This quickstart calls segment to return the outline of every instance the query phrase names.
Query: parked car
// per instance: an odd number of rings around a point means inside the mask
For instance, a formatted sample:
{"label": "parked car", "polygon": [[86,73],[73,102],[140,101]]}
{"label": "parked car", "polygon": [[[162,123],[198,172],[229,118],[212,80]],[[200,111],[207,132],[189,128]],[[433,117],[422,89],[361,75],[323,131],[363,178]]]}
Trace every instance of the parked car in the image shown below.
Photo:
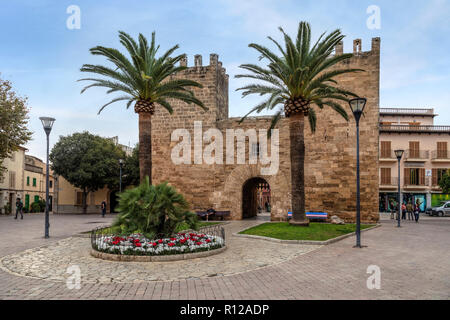
{"label": "parked car", "polygon": [[438,207],[433,207],[431,211],[431,216],[439,216],[443,217],[446,216],[450,216],[450,201],[447,201],[443,203]]}

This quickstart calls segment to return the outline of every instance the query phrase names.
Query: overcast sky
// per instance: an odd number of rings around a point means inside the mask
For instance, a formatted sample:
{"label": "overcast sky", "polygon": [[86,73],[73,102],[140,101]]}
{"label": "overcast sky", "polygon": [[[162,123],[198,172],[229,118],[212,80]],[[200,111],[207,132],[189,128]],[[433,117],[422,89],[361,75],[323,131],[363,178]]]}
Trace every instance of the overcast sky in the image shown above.
{"label": "overcast sky", "polygon": [[[121,29],[134,36],[140,32],[150,38],[152,31],[156,31],[157,41],[164,50],[175,44],[181,45],[178,53],[188,53],[189,66],[193,64],[193,54],[203,54],[203,64],[209,63],[209,53],[217,53],[230,77],[230,116],[242,116],[259,100],[255,98],[241,99],[240,94],[234,91],[242,82],[232,77],[239,72],[239,64],[254,62],[258,55],[247,46],[253,42],[270,46],[268,35],[280,39],[277,27],[281,26],[294,37],[299,21],[304,20],[311,22],[314,35],[340,28],[346,36],[344,51],[351,52],[353,39],[362,38],[364,51],[370,50],[371,37],[381,37],[381,107],[434,108],[439,115],[435,124],[450,124],[450,112],[446,112],[450,99],[450,1],[442,0],[423,1],[287,0],[224,0],[220,1],[196,0],[191,1],[83,0],[0,0],[0,28],[2,36],[0,47],[0,77],[12,81],[17,93],[29,98],[31,129],[34,133],[33,140],[26,146],[31,154],[45,159],[45,137],[38,116],[52,116],[56,118],[50,144],[56,143],[58,136],[86,130],[102,136],[119,136],[120,143],[133,146],[138,140],[137,116],[132,109],[126,110],[124,104],[118,103],[109,106],[101,115],[97,115],[98,107],[112,99],[101,89],[92,89],[80,96],[83,83],[75,81],[87,75],[78,71],[83,63],[103,63],[102,58],[90,56],[89,48],[98,45],[120,48],[117,31]],[[69,16],[66,9],[71,5],[77,5],[81,11],[81,29],[68,29],[66,23]],[[367,7],[377,4],[381,13],[381,29],[369,29]]]}

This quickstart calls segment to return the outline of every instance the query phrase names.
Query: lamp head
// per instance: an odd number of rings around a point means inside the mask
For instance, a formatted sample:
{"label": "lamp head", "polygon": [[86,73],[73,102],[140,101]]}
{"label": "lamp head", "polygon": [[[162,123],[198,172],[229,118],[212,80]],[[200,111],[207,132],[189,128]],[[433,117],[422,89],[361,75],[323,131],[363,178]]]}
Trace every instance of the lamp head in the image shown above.
{"label": "lamp head", "polygon": [[401,159],[404,153],[404,150],[395,150],[394,152],[398,160],[402,160]]}
{"label": "lamp head", "polygon": [[356,120],[359,121],[360,118],[364,111],[366,105],[367,99],[358,97],[358,98],[351,99],[349,102],[349,104],[353,114],[354,114]]}
{"label": "lamp head", "polygon": [[41,120],[44,130],[48,135],[51,132],[53,124],[55,120],[54,118],[48,117],[40,117],[39,119]]}

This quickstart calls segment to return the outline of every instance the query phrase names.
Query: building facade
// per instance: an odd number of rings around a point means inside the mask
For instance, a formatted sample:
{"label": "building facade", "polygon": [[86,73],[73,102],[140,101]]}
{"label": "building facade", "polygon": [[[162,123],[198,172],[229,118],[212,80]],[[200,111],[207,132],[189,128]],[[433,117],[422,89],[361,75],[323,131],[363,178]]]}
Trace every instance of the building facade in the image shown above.
{"label": "building facade", "polygon": [[23,186],[24,179],[25,155],[26,148],[20,147],[17,151],[13,153],[11,157],[3,160],[3,166],[7,168],[3,176],[0,176],[0,209],[3,214],[7,212],[15,212],[15,203],[17,198],[23,199],[24,184]]}
{"label": "building facade", "polygon": [[380,113],[380,195],[379,200],[380,212],[389,212],[397,202],[398,192],[398,163],[394,153],[395,150],[406,150],[400,164],[400,184],[402,196],[401,201],[415,203],[419,201],[422,212],[431,207],[440,204],[440,201],[450,200],[450,196],[442,193],[438,183],[443,174],[450,168],[450,155],[448,148],[450,141],[450,126],[438,126],[434,125],[435,114],[433,109],[411,109],[381,108]]}
{"label": "building facade", "polygon": [[[29,212],[31,211],[31,207],[32,203],[37,202],[41,200],[45,201],[46,197],[46,164],[40,159],[36,157],[29,155],[25,155],[25,162],[23,180],[24,178],[23,189],[23,193],[24,195],[22,200],[24,203],[24,209]],[[54,177],[52,172],[50,169],[49,182],[49,211],[53,212],[54,196]]]}
{"label": "building facade", "polygon": [[[278,126],[279,139],[275,146],[279,148],[279,167],[277,173],[268,175],[262,174],[261,168],[267,165],[249,162],[249,155],[256,149],[247,136],[245,141],[246,149],[244,163],[238,163],[235,137],[226,135],[229,130],[269,129],[271,117],[252,117],[240,124],[238,118],[228,118],[228,76],[216,54],[211,54],[209,64],[203,66],[201,55],[195,55],[194,66],[172,77],[192,79],[203,84],[203,88],[193,88],[194,94],[210,109],[203,111],[196,106],[177,101],[171,102],[175,113],[171,114],[159,107],[152,117],[152,170],[153,183],[167,181],[177,188],[192,205],[192,210],[205,210],[210,208],[231,212],[231,219],[238,220],[256,215],[258,203],[257,187],[267,183],[270,192],[271,221],[285,221],[291,208],[290,165],[288,120],[283,118]],[[305,135],[306,153],[305,164],[306,210],[327,212],[329,216],[336,215],[349,222],[354,222],[356,215],[356,127],[349,108],[350,122],[347,122],[332,110],[317,110],[317,132],[311,135],[309,125],[305,123]],[[361,154],[361,212],[363,222],[375,222],[379,220],[378,203],[379,96],[380,38],[373,38],[371,51],[363,52],[361,39],[354,40],[353,58],[338,67],[358,68],[366,71],[338,77],[340,85],[368,100],[364,117],[361,122],[360,140]],[[189,153],[187,161],[175,164],[172,157],[174,148],[184,139],[172,139],[172,133],[178,129],[187,130],[188,136],[193,138],[206,132],[214,134],[214,139],[204,138],[205,144],[199,146],[191,145],[186,149]],[[216,141],[219,136],[223,136],[223,155],[227,154],[225,144],[231,142],[235,162],[229,163],[224,156],[211,163],[203,161],[197,147],[207,149],[208,142]],[[343,44],[336,47],[336,54],[343,54]],[[186,57],[181,63],[187,65]]]}

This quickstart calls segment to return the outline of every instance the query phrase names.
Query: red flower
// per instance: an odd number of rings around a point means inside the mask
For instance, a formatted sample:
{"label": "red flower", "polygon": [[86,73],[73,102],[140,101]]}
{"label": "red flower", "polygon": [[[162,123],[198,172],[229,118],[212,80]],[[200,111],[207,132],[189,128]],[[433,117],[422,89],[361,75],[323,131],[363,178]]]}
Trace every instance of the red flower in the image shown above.
{"label": "red flower", "polygon": [[177,239],[175,238],[170,238],[171,241],[175,241]]}
{"label": "red flower", "polygon": [[171,247],[172,247],[176,244],[172,243],[167,244]]}
{"label": "red flower", "polygon": [[157,246],[157,243],[155,242],[152,243],[153,246]]}
{"label": "red flower", "polygon": [[206,242],[209,243],[212,241],[210,239],[206,239]]}
{"label": "red flower", "polygon": [[141,247],[141,243],[135,243],[136,248],[137,247]]}
{"label": "red flower", "polygon": [[163,240],[161,239],[158,240],[159,243],[163,243]]}
{"label": "red flower", "polygon": [[196,242],[197,245],[201,245],[203,243],[199,241],[200,242]]}

